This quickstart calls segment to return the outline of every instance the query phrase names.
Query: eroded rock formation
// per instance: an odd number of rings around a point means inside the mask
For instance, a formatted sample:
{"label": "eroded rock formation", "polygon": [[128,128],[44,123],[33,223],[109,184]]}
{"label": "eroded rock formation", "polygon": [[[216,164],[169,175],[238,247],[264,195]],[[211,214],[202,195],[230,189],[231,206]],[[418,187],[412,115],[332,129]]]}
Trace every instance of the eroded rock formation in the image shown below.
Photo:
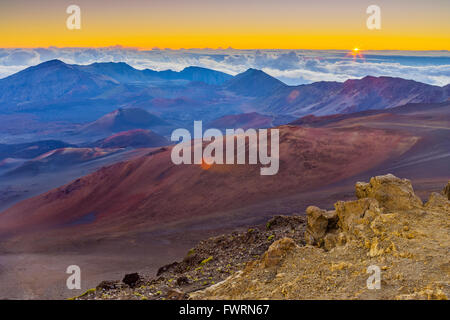
{"label": "eroded rock formation", "polygon": [[[222,282],[202,291],[191,294],[191,298],[200,299],[355,299],[447,299],[450,294],[450,229],[449,218],[450,212],[449,183],[442,193],[432,193],[425,205],[414,193],[410,181],[389,174],[372,178],[369,183],[357,182],[356,187],[357,200],[336,202],[334,211],[328,211],[313,207],[307,207],[307,228],[305,232],[305,240],[308,245],[299,247],[289,238],[279,240],[272,245],[262,258],[247,264],[245,268]],[[373,291],[367,286],[368,272],[371,266],[381,270],[381,288]]]}

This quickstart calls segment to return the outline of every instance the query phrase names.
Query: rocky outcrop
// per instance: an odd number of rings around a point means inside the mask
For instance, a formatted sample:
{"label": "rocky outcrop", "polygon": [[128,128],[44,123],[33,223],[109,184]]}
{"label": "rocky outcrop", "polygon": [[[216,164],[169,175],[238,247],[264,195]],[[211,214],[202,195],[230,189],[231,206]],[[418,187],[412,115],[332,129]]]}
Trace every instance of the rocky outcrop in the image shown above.
{"label": "rocky outcrop", "polygon": [[400,179],[391,174],[371,178],[369,183],[359,182],[356,185],[356,196],[359,198],[373,198],[377,200],[383,208],[388,211],[401,210],[406,210],[416,208],[420,208],[422,205],[422,201],[414,193],[411,183],[408,179]]}
{"label": "rocky outcrop", "polygon": [[441,210],[450,211],[450,202],[447,197],[447,196],[444,195],[439,193],[433,192],[429,197],[428,201],[425,204],[425,208],[433,210]]}
{"label": "rocky outcrop", "polygon": [[443,195],[447,197],[448,200],[450,200],[450,181],[449,181],[443,191]]}
{"label": "rocky outcrop", "polygon": [[[373,228],[381,218],[380,215],[398,210],[409,210],[422,208],[422,201],[415,195],[410,181],[406,179],[401,179],[396,177],[391,174],[371,178],[369,183],[359,182],[356,183],[356,196],[360,199],[352,201],[338,201],[335,205],[335,211],[328,211],[322,210],[316,207],[309,207],[306,212],[308,217],[307,224],[307,229],[305,233],[305,241],[310,244],[316,245],[325,249],[329,250],[338,245],[342,245],[351,240],[360,240],[369,242],[376,236],[376,232]],[[440,195],[436,194],[436,196],[431,195],[432,201],[432,205],[438,205],[443,206],[444,204],[438,202],[435,198]],[[375,254],[374,251],[370,254]]]}
{"label": "rocky outcrop", "polygon": [[306,209],[307,221],[307,228],[305,234],[305,239],[306,243],[313,245],[318,245],[320,246],[324,244],[326,233],[330,234],[336,230],[337,226],[337,215],[336,211],[326,211],[314,206],[310,206]]}
{"label": "rocky outcrop", "polygon": [[274,242],[264,254],[262,260],[263,258],[263,266],[267,268],[267,267],[271,267],[276,266],[291,252],[296,248],[299,248],[296,244],[293,239],[288,238],[284,238]]}
{"label": "rocky outcrop", "polygon": [[122,281],[126,284],[131,287],[134,287],[141,282],[141,276],[137,273],[131,273],[133,274],[129,274],[125,275]]}
{"label": "rocky outcrop", "polygon": [[[356,192],[358,199],[351,201],[338,201],[333,212],[313,207],[307,207],[307,228],[305,232],[306,246],[298,246],[290,239],[283,239],[275,242],[261,258],[249,263],[241,270],[222,282],[201,291],[190,294],[191,299],[447,299],[450,295],[450,265],[448,259],[450,251],[450,225],[448,217],[450,213],[450,202],[444,193],[432,193],[424,206],[421,201],[415,194],[409,181],[390,175],[371,178],[369,183],[356,183]],[[379,269],[381,288],[372,290],[367,284],[368,278],[373,269]]]}

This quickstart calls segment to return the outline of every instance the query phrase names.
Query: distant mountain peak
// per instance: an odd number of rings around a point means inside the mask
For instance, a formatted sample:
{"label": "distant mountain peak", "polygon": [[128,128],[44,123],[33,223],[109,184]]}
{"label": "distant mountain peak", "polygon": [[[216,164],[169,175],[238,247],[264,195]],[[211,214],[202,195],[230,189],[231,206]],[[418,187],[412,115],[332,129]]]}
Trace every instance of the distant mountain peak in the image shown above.
{"label": "distant mountain peak", "polygon": [[20,72],[24,72],[34,70],[44,70],[48,69],[57,68],[57,70],[61,68],[67,67],[68,68],[71,66],[58,59],[52,59],[54,60],[49,60],[23,70],[23,71]]}
{"label": "distant mountain peak", "polygon": [[198,66],[187,66],[189,67],[185,67],[181,72],[185,71],[196,70],[204,70],[215,71],[213,70],[202,67]]}
{"label": "distant mountain peak", "polygon": [[130,69],[137,70],[128,64],[124,62],[97,62],[93,63],[89,66],[102,66],[119,68],[124,69]]}
{"label": "distant mountain peak", "polygon": [[38,66],[44,66],[61,65],[65,65],[67,64],[62,61],[58,59],[51,59],[53,60],[49,60],[37,65]]}
{"label": "distant mountain peak", "polygon": [[180,72],[178,74],[181,78],[186,80],[193,81],[197,81],[202,82],[213,85],[220,85],[231,79],[232,77],[231,75],[218,71],[202,67],[196,66],[190,66],[185,68]]}
{"label": "distant mountain peak", "polygon": [[244,72],[243,73],[243,74],[247,74],[245,73],[249,74],[253,73],[258,74],[268,74],[263,71],[258,69],[252,68],[250,68],[248,69]]}
{"label": "distant mountain peak", "polygon": [[285,86],[286,86],[283,82],[275,78],[263,71],[258,69],[250,68],[245,71],[235,76],[235,78],[242,78],[251,76],[252,77],[259,77],[269,79],[274,82],[276,82]]}
{"label": "distant mountain peak", "polygon": [[248,96],[259,97],[269,96],[277,90],[283,87],[288,87],[284,83],[261,70],[250,68],[244,72],[237,75],[226,83],[226,89],[233,92],[237,94]]}

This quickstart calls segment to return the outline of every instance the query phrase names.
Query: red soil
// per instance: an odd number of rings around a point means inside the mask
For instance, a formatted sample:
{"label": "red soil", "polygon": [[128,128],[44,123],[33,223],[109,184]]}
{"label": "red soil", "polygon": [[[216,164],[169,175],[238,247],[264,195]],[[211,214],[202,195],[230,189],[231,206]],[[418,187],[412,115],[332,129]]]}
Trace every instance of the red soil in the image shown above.
{"label": "red soil", "polygon": [[107,235],[117,235],[159,227],[167,223],[198,218],[293,194],[314,190],[366,171],[402,154],[416,143],[417,137],[383,130],[363,128],[342,129],[318,128],[304,128],[284,125],[280,130],[280,169],[276,176],[260,176],[260,165],[214,165],[205,170],[199,165],[175,165],[171,162],[170,149],[153,152],[146,156],[107,167],[71,183],[20,203],[0,214],[0,238],[30,232],[34,233],[33,239],[45,230],[45,238],[38,241],[51,241],[56,238],[60,242],[93,239]]}

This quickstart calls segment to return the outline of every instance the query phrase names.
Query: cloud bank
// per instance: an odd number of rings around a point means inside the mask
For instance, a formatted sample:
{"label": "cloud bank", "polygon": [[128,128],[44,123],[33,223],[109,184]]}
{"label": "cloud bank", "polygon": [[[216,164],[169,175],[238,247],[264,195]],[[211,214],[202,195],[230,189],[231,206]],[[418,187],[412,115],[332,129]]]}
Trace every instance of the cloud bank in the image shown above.
{"label": "cloud bank", "polygon": [[170,69],[178,71],[189,66],[200,66],[225,72],[234,75],[250,68],[260,69],[288,84],[295,85],[321,81],[344,81],[351,78],[361,78],[368,75],[400,77],[440,86],[450,84],[450,52],[446,51],[421,52],[383,51],[372,51],[363,53],[364,58],[355,60],[344,51],[296,50],[254,50],[214,49],[164,50],[156,49],[144,51],[133,48],[126,48],[118,46],[103,48],[66,48],[0,49],[0,79],[31,66],[53,59],[59,59],[70,64],[89,64],[95,62],[125,62],[138,69],[143,69],[147,68],[160,71]]}

